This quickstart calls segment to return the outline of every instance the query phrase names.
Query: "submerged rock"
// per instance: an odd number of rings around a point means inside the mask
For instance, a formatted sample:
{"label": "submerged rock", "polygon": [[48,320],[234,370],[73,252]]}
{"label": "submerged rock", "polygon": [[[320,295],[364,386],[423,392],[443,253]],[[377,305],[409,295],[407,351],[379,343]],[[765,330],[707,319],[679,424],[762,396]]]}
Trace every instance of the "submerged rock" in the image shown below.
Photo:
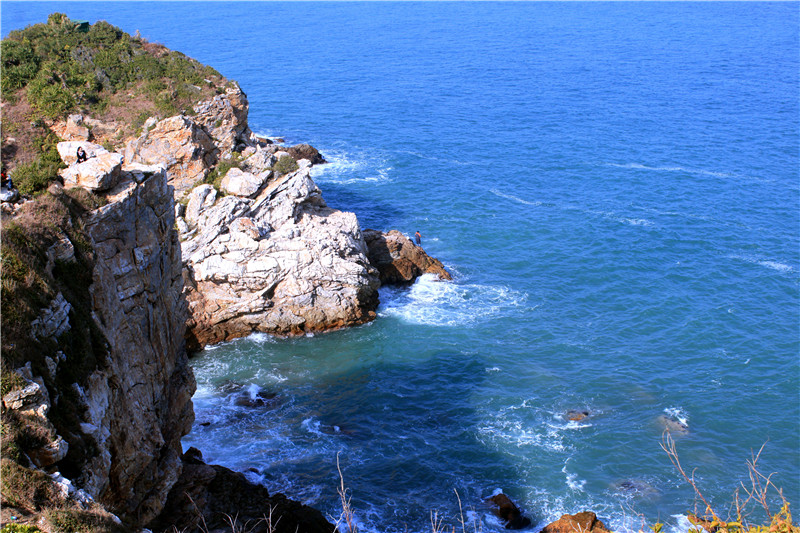
{"label": "submerged rock", "polygon": [[688,425],[681,421],[665,414],[657,416],[657,422],[665,431],[669,431],[671,433],[686,434],[690,431]]}
{"label": "submerged rock", "polygon": [[368,229],[363,232],[364,238],[368,248],[368,254],[370,263],[377,268],[380,274],[380,279],[383,284],[400,284],[411,283],[418,277],[426,273],[432,273],[438,275],[441,280],[452,280],[451,276],[445,269],[441,262],[429,256],[421,247],[417,246],[407,237],[397,230],[392,230],[387,233]]}
{"label": "submerged rock", "polygon": [[654,487],[645,481],[627,479],[616,482],[611,486],[616,492],[625,493],[636,496],[640,496],[644,497],[656,495],[659,492]]}
{"label": "submerged rock", "polygon": [[590,412],[586,410],[568,410],[564,415],[565,418],[570,421],[580,421],[590,416]]}
{"label": "submerged rock", "polygon": [[531,525],[531,520],[527,517],[523,515],[521,511],[505,493],[500,493],[492,496],[487,501],[491,503],[493,512],[501,519],[505,522],[505,529],[522,529]]}
{"label": "submerged rock", "polygon": [[585,511],[572,515],[565,514],[558,520],[545,526],[540,533],[573,533],[577,532],[586,533],[610,533],[603,522],[599,520],[594,512],[589,511]]}

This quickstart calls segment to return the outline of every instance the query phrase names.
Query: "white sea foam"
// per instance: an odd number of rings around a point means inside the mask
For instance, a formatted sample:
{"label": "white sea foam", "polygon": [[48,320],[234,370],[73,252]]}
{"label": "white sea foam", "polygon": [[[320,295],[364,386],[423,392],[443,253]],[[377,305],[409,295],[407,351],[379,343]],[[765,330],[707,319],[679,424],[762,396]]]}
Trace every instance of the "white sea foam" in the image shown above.
{"label": "white sea foam", "polygon": [[247,339],[258,344],[275,343],[276,339],[272,336],[266,333],[256,332],[248,336]]}
{"label": "white sea foam", "polygon": [[422,276],[409,288],[387,288],[381,290],[381,301],[384,302],[379,310],[379,316],[396,316],[409,323],[438,326],[461,326],[473,324],[484,318],[495,316],[521,306],[527,301],[527,295],[503,286],[498,286],[439,281],[436,275],[428,274]]}
{"label": "white sea foam", "polygon": [[689,426],[688,421],[688,414],[684,410],[679,407],[670,407],[664,409],[664,413],[673,418],[677,420],[682,424],[687,427]]}
{"label": "white sea foam", "polygon": [[529,447],[538,448],[553,452],[565,452],[568,448],[564,441],[564,437],[559,429],[551,426],[544,426],[532,427],[522,421],[502,419],[498,418],[479,428],[478,433],[501,450],[509,445],[519,448],[525,448]]}
{"label": "white sea foam", "polygon": [[725,179],[739,179],[757,182],[772,183],[773,179],[764,178],[733,173],[724,172],[678,166],[652,166],[636,163],[620,164],[610,163],[606,163],[605,166],[626,169],[662,172],[675,172],[689,174],[697,176],[706,176]]}
{"label": "white sea foam", "polygon": [[311,178],[320,183],[326,183],[348,184],[368,182],[390,182],[389,172],[393,168],[386,165],[386,161],[369,156],[360,157],[349,153],[333,150],[325,150],[324,154],[329,163],[321,165],[315,165],[311,170]]}
{"label": "white sea foam", "polygon": [[654,167],[636,163],[620,164],[609,163],[608,166],[620,168],[640,170],[646,170],[668,172],[680,172],[698,175],[703,175],[723,178],[740,177],[738,175],[700,169],[695,169],[678,166],[670,166]]}
{"label": "white sea foam", "polygon": [[586,480],[580,479],[578,478],[577,474],[568,472],[567,467],[569,461],[569,457],[563,467],[561,471],[565,474],[566,478],[566,483],[569,488],[573,491],[578,492],[583,492],[583,489],[586,483]]}
{"label": "white sea foam", "polygon": [[653,224],[652,222],[646,219],[622,218],[621,217],[620,221],[627,224],[637,226],[652,226]]}

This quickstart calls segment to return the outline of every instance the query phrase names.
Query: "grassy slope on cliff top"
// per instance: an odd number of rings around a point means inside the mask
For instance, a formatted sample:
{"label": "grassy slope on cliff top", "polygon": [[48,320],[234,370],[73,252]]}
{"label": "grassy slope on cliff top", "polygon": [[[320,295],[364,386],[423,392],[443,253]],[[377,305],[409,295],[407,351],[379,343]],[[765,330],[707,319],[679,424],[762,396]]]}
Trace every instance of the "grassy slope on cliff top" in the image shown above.
{"label": "grassy slope on cliff top", "polygon": [[162,118],[183,112],[192,114],[192,104],[221,92],[227,81],[215,70],[184,55],[137,36],[131,36],[103,20],[87,27],[71,21],[65,14],[53,13],[46,24],[37,24],[10,33],[0,46],[1,65],[0,80],[3,106],[2,163],[23,193],[42,191],[60,167],[60,161],[54,151],[56,139],[47,127],[73,113],[82,113],[95,119],[119,124],[113,135],[96,135],[94,140],[117,148],[127,136],[134,135],[150,115]]}

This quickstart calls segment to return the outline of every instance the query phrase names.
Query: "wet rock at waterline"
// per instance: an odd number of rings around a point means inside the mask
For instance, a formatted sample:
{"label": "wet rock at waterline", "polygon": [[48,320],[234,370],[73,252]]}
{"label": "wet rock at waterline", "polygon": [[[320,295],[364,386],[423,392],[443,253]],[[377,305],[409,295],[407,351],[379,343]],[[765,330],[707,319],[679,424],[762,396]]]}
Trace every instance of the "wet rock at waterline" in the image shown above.
{"label": "wet rock at waterline", "polygon": [[452,280],[451,276],[440,261],[428,255],[420,246],[416,246],[410,239],[397,230],[392,230],[386,233],[368,229],[363,231],[363,235],[368,248],[369,262],[380,271],[380,279],[383,284],[402,284],[411,283],[423,274],[430,273],[438,275],[441,280]]}
{"label": "wet rock at waterline", "polygon": [[663,414],[657,417],[657,422],[662,429],[671,433],[680,434],[689,434],[689,428],[687,424],[676,418]]}
{"label": "wet rock at waterline", "polygon": [[506,529],[522,529],[531,525],[531,520],[522,514],[521,510],[513,502],[508,496],[503,493],[493,495],[487,501],[491,504],[493,513],[504,521]]}

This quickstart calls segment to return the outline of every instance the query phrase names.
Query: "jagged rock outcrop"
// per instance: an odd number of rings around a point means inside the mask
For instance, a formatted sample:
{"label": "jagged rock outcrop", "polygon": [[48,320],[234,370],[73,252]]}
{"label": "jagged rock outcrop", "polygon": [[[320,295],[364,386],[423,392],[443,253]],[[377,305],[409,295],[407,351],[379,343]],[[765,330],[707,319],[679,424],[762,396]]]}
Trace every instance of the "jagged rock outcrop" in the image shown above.
{"label": "jagged rock outcrop", "polygon": [[220,157],[224,158],[242,145],[249,144],[254,137],[248,126],[249,103],[245,94],[234,81],[225,90],[225,94],[218,95],[209,100],[200,102],[194,106],[194,121],[206,131],[220,151]]}
{"label": "jagged rock outcrop", "polygon": [[84,222],[97,257],[90,293],[97,322],[108,342],[108,356],[103,368],[89,376],[83,387],[76,385],[74,391],[84,411],[80,431],[93,440],[96,450],[87,460],[81,478],[73,481],[113,512],[135,524],[144,524],[158,514],[180,473],[181,437],[190,430],[193,419],[191,397],[195,389],[193,374],[188,366],[183,333],[187,314],[180,267],[180,248],[174,225],[172,190],[168,187],[164,170],[136,167],[110,195],[111,203],[91,213]]}
{"label": "jagged rock outcrop", "polygon": [[150,525],[156,531],[174,531],[175,526],[184,531],[199,531],[202,524],[206,531],[220,528],[229,529],[230,525],[225,516],[235,517],[240,525],[247,524],[247,531],[254,533],[333,533],[335,529],[318,510],[288,499],[281,494],[270,494],[266,487],[249,482],[244,475],[220,466],[204,464],[200,451],[191,447],[184,455],[182,475],[170,493],[161,519]]}
{"label": "jagged rock outcrop", "polygon": [[31,336],[35,339],[48,338],[55,339],[65,332],[70,329],[69,317],[69,313],[72,307],[70,303],[64,298],[63,294],[58,293],[48,307],[42,310],[37,318],[31,322]]}
{"label": "jagged rock outcrop", "polygon": [[377,305],[379,280],[366,255],[366,247],[355,215],[328,208],[307,169],[301,169],[273,181],[254,199],[236,196],[217,198],[215,192],[203,186],[192,192],[186,212],[186,232],[181,237],[187,284],[187,297],[191,314],[189,333],[192,346],[197,347],[249,334],[256,331],[285,335],[332,329],[363,323],[373,319]]}
{"label": "jagged rock outcrop", "polygon": [[408,238],[397,230],[392,230],[387,233],[369,229],[362,232],[368,248],[368,255],[370,263],[377,268],[380,273],[380,279],[383,284],[398,284],[411,283],[422,274],[429,273],[438,275],[440,279],[451,280],[452,278],[440,261],[429,256],[421,247],[417,246]]}
{"label": "jagged rock outcrop", "polygon": [[596,514],[590,511],[585,511],[571,515],[565,514],[558,520],[545,526],[540,533],[573,533],[577,531],[589,533],[610,533],[602,521],[598,520]]}
{"label": "jagged rock outcrop", "polygon": [[181,197],[206,176],[210,168],[217,162],[220,152],[207,132],[191,118],[180,115],[162,120],[156,123],[152,129],[145,128],[141,136],[128,142],[124,153],[125,161],[153,165],[161,165],[165,167],[169,184],[173,186],[175,197]]}

